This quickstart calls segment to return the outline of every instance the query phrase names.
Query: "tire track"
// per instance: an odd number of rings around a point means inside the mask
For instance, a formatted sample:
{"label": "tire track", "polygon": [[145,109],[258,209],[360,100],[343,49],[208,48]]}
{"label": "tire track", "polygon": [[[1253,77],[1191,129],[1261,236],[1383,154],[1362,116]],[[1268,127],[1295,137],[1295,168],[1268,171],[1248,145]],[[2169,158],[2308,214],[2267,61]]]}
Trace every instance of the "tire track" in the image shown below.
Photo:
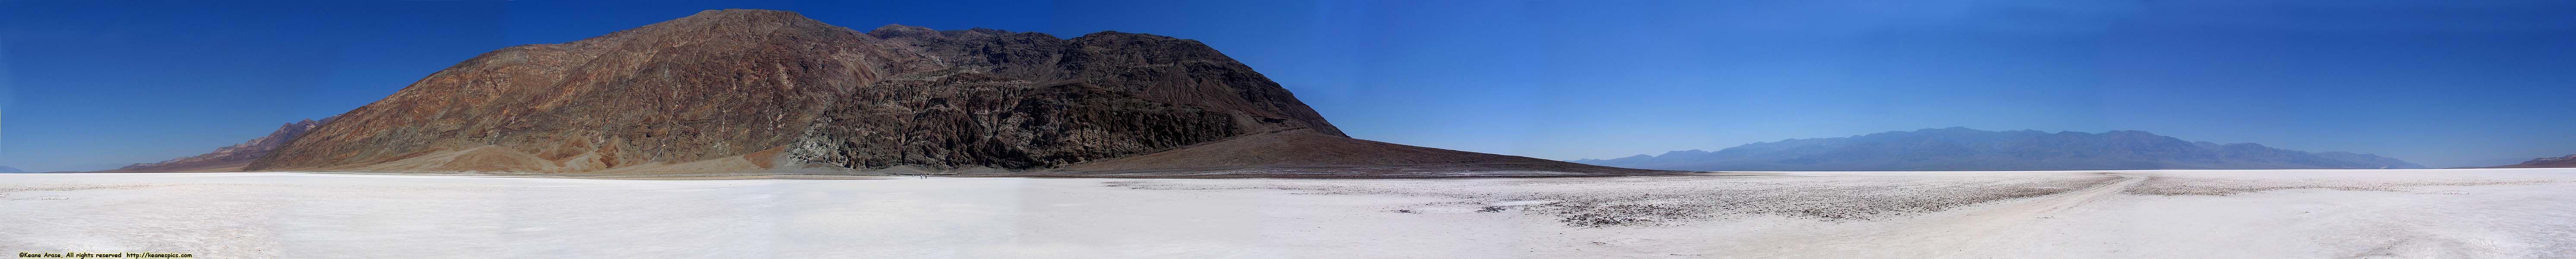
{"label": "tire track", "polygon": [[[2043,196],[2029,200],[2001,202],[1982,207],[1966,208],[1948,213],[1880,224],[1862,223],[1832,226],[1761,239],[1768,241],[1755,243],[1755,249],[1727,248],[1705,250],[1700,254],[1726,254],[1747,255],[1751,258],[1781,257],[1905,258],[1989,258],[2009,253],[1975,249],[1999,243],[2038,244],[2050,239],[2049,233],[2058,233],[2032,221],[2052,219],[2054,215],[2119,195],[2124,190],[2138,185],[2147,180],[2146,176],[2115,173],[2103,173],[2120,179],[2071,191]],[[1884,249],[1871,244],[1910,244],[1908,249]]]}
{"label": "tire track", "polygon": [[2055,213],[2067,209],[2087,204],[2107,196],[2120,194],[2125,190],[2143,183],[2148,177],[2136,175],[2113,173],[2101,173],[2103,174],[2121,177],[2122,179],[2118,181],[2060,194],[2025,206],[2037,206],[2036,210],[2026,212],[2034,215]]}

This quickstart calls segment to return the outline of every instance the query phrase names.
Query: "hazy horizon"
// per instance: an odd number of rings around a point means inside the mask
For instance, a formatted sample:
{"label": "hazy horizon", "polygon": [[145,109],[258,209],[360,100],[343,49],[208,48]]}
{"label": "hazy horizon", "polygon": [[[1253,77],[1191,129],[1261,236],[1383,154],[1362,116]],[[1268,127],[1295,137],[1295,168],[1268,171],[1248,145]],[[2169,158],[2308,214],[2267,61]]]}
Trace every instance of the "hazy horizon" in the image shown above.
{"label": "hazy horizon", "polygon": [[1163,1],[1030,1],[969,3],[639,2],[602,6],[532,1],[231,3],[44,2],[0,2],[0,165],[31,171],[100,170],[203,153],[267,134],[280,124],[335,115],[375,101],[441,68],[501,47],[574,41],[717,8],[792,10],[817,20],[862,31],[893,23],[956,31],[976,27],[1074,36],[1109,30],[1170,36],[1204,42],[1278,82],[1353,137],[1411,145],[1562,160],[1613,158],[1688,149],[1716,150],[1748,143],[1943,128],[2096,132],[2134,129],[2196,142],[2253,143],[2292,150],[2376,154],[2434,167],[2503,165],[2538,157],[2576,154],[2576,121],[2562,117],[2575,109],[2576,47],[2576,1],[2361,2],[2185,1],[2066,3],[2051,1],[1924,1],[1897,3],[1829,1],[1678,2],[1481,1],[1429,2],[1330,1],[1266,3]]}

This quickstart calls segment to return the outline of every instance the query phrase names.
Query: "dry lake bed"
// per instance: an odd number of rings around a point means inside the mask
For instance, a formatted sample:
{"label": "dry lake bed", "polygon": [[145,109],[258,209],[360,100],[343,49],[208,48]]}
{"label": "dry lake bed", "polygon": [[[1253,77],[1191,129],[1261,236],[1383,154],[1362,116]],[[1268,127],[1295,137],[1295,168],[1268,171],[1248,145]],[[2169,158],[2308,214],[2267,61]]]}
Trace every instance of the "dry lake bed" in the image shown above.
{"label": "dry lake bed", "polygon": [[1644,177],[1444,179],[1217,179],[911,178],[657,180],[278,173],[94,174],[0,174],[0,253],[185,253],[210,258],[981,258],[2576,258],[2576,169],[2436,169],[2432,170],[2180,170],[1978,172],[1756,172]]}

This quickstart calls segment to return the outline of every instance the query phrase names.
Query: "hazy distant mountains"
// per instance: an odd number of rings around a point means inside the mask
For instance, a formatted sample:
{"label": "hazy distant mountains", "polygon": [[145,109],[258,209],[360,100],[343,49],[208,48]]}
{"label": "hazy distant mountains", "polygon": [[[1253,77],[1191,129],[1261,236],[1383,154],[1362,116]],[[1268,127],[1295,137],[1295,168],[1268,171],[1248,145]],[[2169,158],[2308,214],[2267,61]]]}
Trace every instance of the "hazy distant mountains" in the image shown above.
{"label": "hazy distant mountains", "polygon": [[2104,133],[2020,131],[1987,131],[1957,127],[1880,133],[1850,137],[1798,139],[1748,144],[1712,152],[1697,150],[1673,151],[1658,155],[1642,155],[1613,159],[1585,159],[1572,162],[1607,166],[1652,169],[1710,171],[1954,171],[1981,170],[2119,170],[2142,169],[2343,169],[2424,168],[2416,164],[2375,155],[2340,152],[2315,153],[2275,148],[2249,143],[2225,144],[2188,141],[2141,131],[2113,131]]}
{"label": "hazy distant mountains", "polygon": [[2538,158],[2514,165],[2496,166],[2487,168],[2576,168],[2576,155],[2570,155],[2562,157],[2554,157]]}
{"label": "hazy distant mountains", "polygon": [[0,173],[22,173],[26,171],[10,167],[4,166],[0,166]]}
{"label": "hazy distant mountains", "polygon": [[264,156],[289,141],[317,127],[332,118],[325,118],[319,121],[309,119],[282,125],[270,134],[235,145],[218,148],[211,152],[193,156],[177,158],[155,163],[138,163],[112,170],[96,171],[125,173],[142,172],[236,172],[249,163]]}

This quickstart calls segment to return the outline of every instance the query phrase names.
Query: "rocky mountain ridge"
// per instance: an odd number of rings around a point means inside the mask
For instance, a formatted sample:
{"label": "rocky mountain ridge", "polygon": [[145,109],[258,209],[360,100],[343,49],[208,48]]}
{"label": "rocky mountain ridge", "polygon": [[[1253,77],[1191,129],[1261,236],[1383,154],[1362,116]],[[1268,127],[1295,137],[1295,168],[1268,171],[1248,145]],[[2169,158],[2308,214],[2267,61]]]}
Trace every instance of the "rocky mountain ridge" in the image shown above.
{"label": "rocky mountain ridge", "polygon": [[[988,173],[1055,171],[1066,166],[1167,151],[1252,135],[1296,131],[1333,143],[1357,143],[1275,82],[1198,41],[1143,34],[1100,32],[1067,39],[1046,34],[983,29],[942,31],[893,24],[865,32],[824,24],[787,11],[716,10],[573,42],[515,46],[487,53],[432,74],[386,98],[344,114],[246,166],[252,170],[407,172],[498,172],[552,174],[642,174],[758,172],[863,173],[889,170]],[[1456,158],[1505,166],[1548,165],[1549,170],[1587,172],[1655,172],[1582,165],[1520,157],[1443,150],[1417,154],[1432,160]],[[1305,160],[1298,167],[1379,167],[1381,160],[1336,158]],[[1179,170],[1188,164],[1165,168],[1111,167],[1123,171]],[[1169,157],[1194,157],[1214,154],[1165,154]]]}

